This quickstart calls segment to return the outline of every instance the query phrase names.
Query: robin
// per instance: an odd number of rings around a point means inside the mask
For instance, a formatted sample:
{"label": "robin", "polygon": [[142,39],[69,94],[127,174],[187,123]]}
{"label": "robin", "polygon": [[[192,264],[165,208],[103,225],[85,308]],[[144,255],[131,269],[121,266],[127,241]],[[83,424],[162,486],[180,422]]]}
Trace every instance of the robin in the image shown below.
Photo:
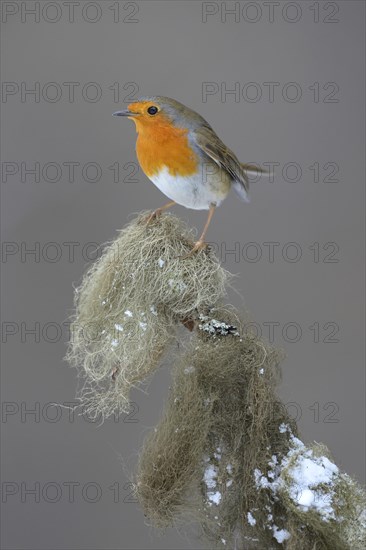
{"label": "robin", "polygon": [[249,203],[249,190],[248,173],[265,172],[256,166],[241,163],[236,156],[220,139],[205,119],[194,111],[175,100],[167,97],[157,96],[141,98],[130,104],[126,110],[117,111],[112,115],[128,117],[133,120],[138,134],[136,146],[137,158],[144,173],[171,201],[153,212],[149,220],[157,216],[163,211],[175,204],[179,204],[190,209],[210,211],[202,233],[190,254],[206,247],[205,236],[216,207],[220,205],[233,187],[241,200]]}

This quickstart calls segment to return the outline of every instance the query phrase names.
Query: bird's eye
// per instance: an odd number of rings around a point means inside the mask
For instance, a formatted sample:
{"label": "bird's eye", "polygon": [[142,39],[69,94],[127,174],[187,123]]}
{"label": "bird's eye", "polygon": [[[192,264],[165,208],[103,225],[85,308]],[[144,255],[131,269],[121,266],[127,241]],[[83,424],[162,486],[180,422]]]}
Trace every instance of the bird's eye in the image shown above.
{"label": "bird's eye", "polygon": [[155,106],[150,106],[147,110],[147,111],[150,115],[154,115],[158,112],[158,108]]}

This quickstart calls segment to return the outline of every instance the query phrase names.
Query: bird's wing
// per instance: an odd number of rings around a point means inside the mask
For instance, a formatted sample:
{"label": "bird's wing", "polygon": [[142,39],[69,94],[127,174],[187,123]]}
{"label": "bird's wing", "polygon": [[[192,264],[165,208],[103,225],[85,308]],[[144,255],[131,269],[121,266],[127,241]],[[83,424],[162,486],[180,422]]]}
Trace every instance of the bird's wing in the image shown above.
{"label": "bird's wing", "polygon": [[243,200],[248,201],[249,185],[249,181],[243,165],[237,158],[235,154],[221,141],[211,127],[200,127],[195,130],[195,141],[198,147],[221,168],[229,174],[233,180],[234,189]]}

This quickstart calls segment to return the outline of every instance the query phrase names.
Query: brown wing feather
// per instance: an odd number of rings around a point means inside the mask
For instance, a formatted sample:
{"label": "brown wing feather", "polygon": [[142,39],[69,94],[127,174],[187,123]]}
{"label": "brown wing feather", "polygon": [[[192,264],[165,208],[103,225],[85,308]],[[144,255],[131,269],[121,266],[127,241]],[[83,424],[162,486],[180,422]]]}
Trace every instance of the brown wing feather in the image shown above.
{"label": "brown wing feather", "polygon": [[196,145],[219,166],[227,172],[231,176],[233,180],[239,183],[243,186],[245,193],[249,193],[249,183],[248,178],[241,164],[234,153],[221,141],[212,128],[207,126],[198,128],[195,131]]}

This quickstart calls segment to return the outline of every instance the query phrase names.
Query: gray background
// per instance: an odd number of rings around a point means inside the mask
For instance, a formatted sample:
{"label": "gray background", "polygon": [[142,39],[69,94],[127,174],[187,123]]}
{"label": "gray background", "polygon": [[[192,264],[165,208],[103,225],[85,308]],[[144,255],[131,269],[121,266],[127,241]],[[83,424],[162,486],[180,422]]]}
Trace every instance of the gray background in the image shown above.
{"label": "gray background", "polygon": [[[136,95],[170,95],[200,112],[243,161],[278,162],[274,183],[262,180],[252,185],[251,205],[242,204],[232,194],[216,213],[207,239],[229,249],[239,246],[240,258],[220,252],[225,267],[237,274],[236,287],[244,297],[230,296],[237,306],[243,303],[268,338],[268,322],[277,322],[273,341],[287,352],[280,393],[293,415],[298,415],[304,441],[322,441],[330,447],[338,465],[364,482],[364,320],[363,313],[364,105],[364,2],[319,3],[318,24],[308,2],[300,2],[301,18],[296,22],[285,21],[296,18],[296,7],[276,6],[272,23],[262,2],[242,13],[222,21],[220,11],[202,22],[202,2],[139,1],[128,5],[120,1],[120,22],[113,22],[112,2],[98,2],[101,18],[93,24],[81,16],[82,0],[71,23],[63,3],[59,22],[48,22],[58,16],[53,5],[35,23],[30,15],[23,23],[19,12],[2,24],[2,81],[30,86],[55,82],[63,90],[59,100],[51,103],[55,88],[44,89],[38,101],[18,93],[2,98],[2,161],[19,164],[79,162],[71,183],[65,165],[57,182],[52,167],[37,183],[28,175],[23,183],[19,173],[2,180],[2,238],[11,254],[3,256],[3,311],[2,432],[3,436],[2,481],[15,495],[4,494],[1,544],[7,549],[84,549],[200,548],[200,541],[190,541],[172,529],[162,536],[144,524],[143,512],[129,498],[128,474],[134,467],[144,436],[157,422],[169,389],[169,365],[156,372],[146,393],[132,392],[137,414],[97,426],[81,416],[70,422],[67,409],[52,409],[46,404],[73,402],[77,383],[76,374],[63,361],[68,332],[64,324],[72,309],[73,284],[79,281],[96,247],[86,243],[104,243],[139,210],[158,207],[167,200],[139,171],[136,182],[113,182],[113,173],[108,167],[119,161],[122,181],[130,171],[127,162],[135,162],[135,130],[130,120],[112,118],[111,113],[127,104],[126,96],[138,88]],[[213,82],[231,89],[237,81],[243,93],[240,98],[216,94],[202,101],[202,82]],[[177,207],[174,212],[201,230],[206,214]],[[97,162],[102,171],[100,181],[92,183],[82,176],[81,167],[89,162]],[[296,103],[284,99],[282,91],[288,82],[295,82],[303,94]],[[103,94],[98,101],[82,96],[81,89],[88,82],[97,82]],[[291,183],[292,171],[283,177],[282,168],[293,161],[302,167],[301,180]],[[21,486],[31,488],[40,483],[40,502],[21,492]],[[65,82],[78,82],[74,102],[69,101]],[[331,161],[340,167],[335,182],[323,181],[332,170]],[[21,249],[40,246],[40,257],[21,254]],[[77,482],[74,502],[70,502],[66,482]],[[271,102],[265,82],[279,82]],[[334,88],[322,88],[332,81],[340,87],[330,103],[328,95]],[[337,342],[326,342],[334,326],[327,322],[338,324]],[[110,87],[118,81],[121,96],[116,104]],[[277,242],[273,263],[269,259],[267,242]],[[244,88],[252,81],[263,96],[252,103],[254,88]],[[315,182],[311,167],[318,161],[321,181]],[[39,322],[40,338],[24,333]],[[245,244],[254,242],[262,257],[252,263],[254,249]],[[287,244],[294,241],[302,258],[291,263],[295,250]],[[94,493],[90,481],[101,490],[101,499],[93,504]],[[296,322],[303,334],[297,343],[292,330]],[[313,323],[319,323],[319,342],[314,341]],[[70,258],[67,242],[75,242],[75,256]],[[109,486],[119,483],[117,503]],[[319,82],[319,101],[309,88]],[[97,14],[93,5],[85,15],[90,21]],[[39,407],[39,418],[23,412]],[[319,261],[314,259],[314,242],[319,244]],[[121,21],[127,17],[138,22]]]}

